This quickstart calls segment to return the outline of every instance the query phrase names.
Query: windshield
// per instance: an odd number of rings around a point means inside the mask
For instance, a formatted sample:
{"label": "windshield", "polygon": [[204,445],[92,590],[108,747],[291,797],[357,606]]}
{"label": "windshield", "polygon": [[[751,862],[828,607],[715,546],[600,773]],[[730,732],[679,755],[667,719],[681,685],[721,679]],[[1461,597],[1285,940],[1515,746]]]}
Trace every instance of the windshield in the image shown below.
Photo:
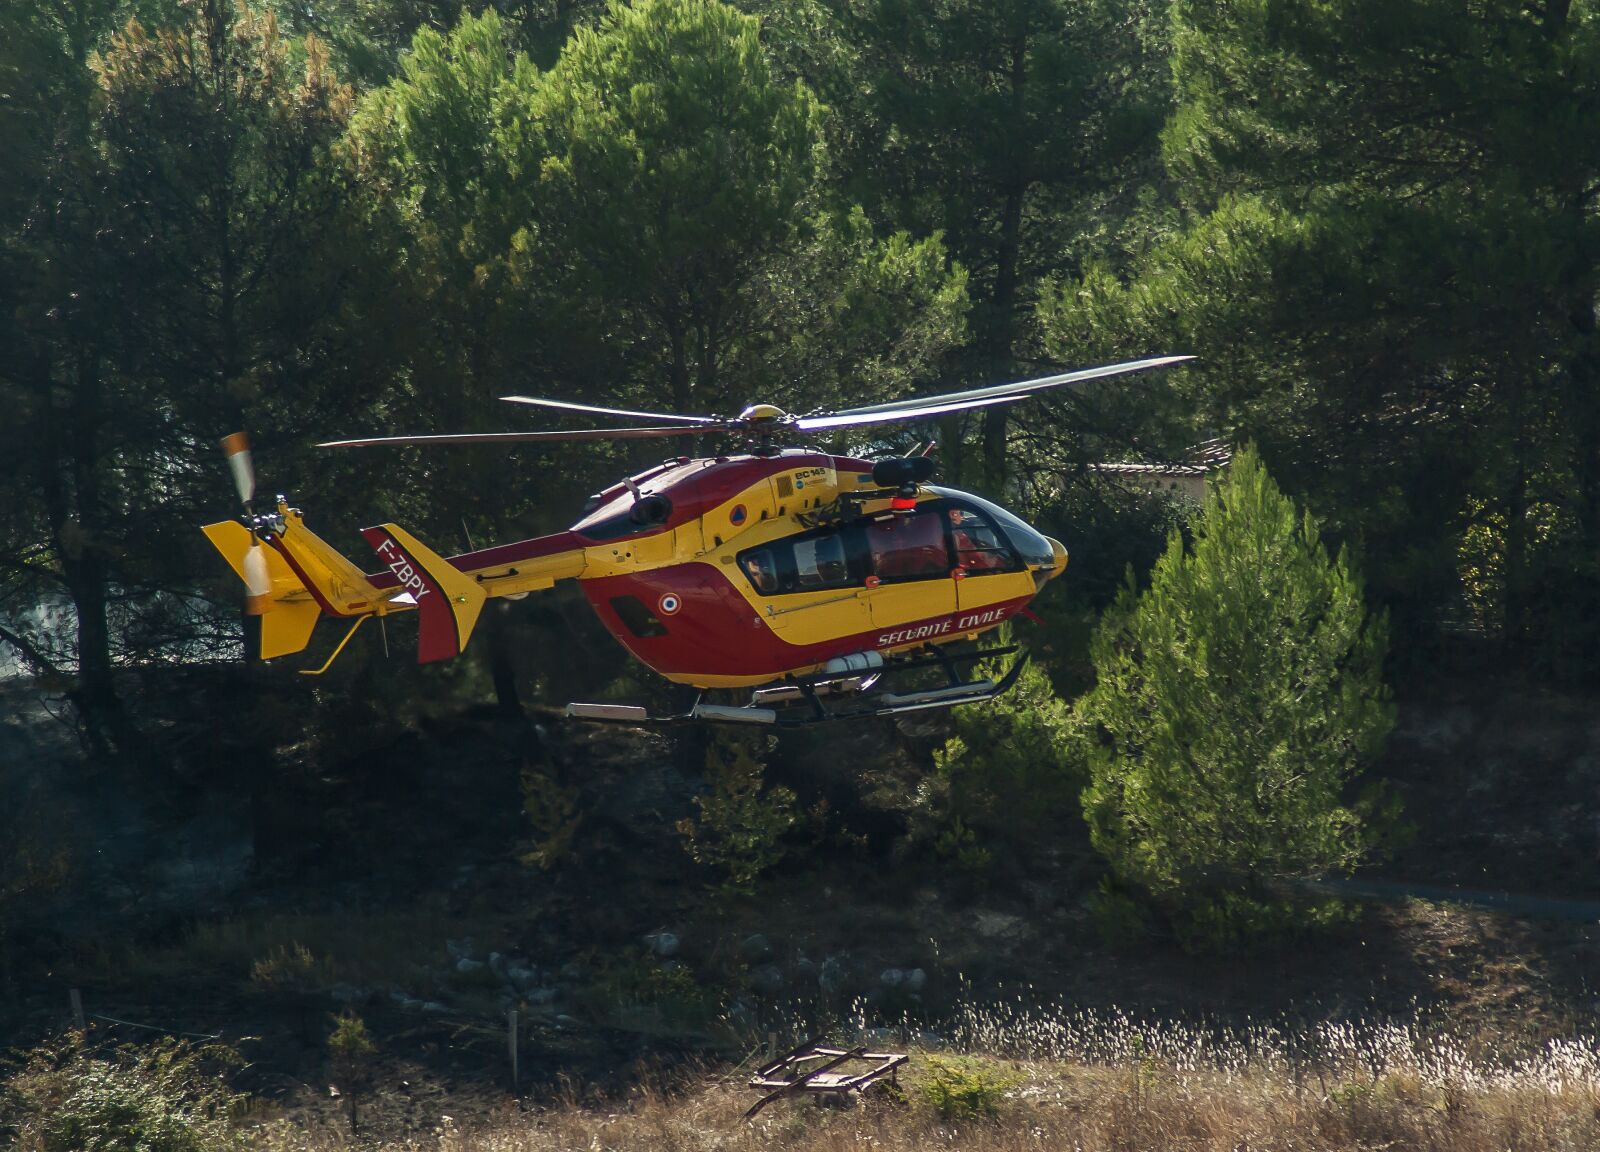
{"label": "windshield", "polygon": [[929,490],[949,499],[969,504],[979,509],[997,525],[1030,568],[1054,565],[1053,551],[1048,541],[1043,535],[1016,516],[990,501],[965,492],[928,485]]}

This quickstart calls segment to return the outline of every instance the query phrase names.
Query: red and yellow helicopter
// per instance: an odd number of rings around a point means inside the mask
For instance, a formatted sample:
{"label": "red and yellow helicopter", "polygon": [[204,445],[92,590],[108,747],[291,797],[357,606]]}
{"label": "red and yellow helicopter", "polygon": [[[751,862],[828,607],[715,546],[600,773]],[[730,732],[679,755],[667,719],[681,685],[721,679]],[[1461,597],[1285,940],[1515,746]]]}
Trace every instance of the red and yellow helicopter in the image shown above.
{"label": "red and yellow helicopter", "polygon": [[[464,649],[488,597],[516,598],[576,579],[604,625],[636,658],[669,680],[703,690],[686,713],[661,717],[633,705],[573,703],[566,710],[574,718],[633,723],[704,721],[774,725],[896,713],[987,700],[1010,688],[1021,668],[1020,659],[1000,680],[965,678],[947,645],[988,632],[1019,611],[1068,563],[1065,549],[1004,509],[971,494],[929,484],[934,462],[925,454],[874,461],[779,445],[782,438],[930,417],[1024,399],[1040,391],[1179,363],[1192,357],[1164,356],[924,398],[799,416],[759,403],[732,417],[681,416],[518,396],[503,399],[550,409],[667,423],[603,429],[377,437],[329,442],[325,447],[536,442],[739,434],[748,439],[743,455],[670,459],[590,497],[581,518],[566,531],[445,558],[393,523],[361,531],[378,555],[380,570],[368,574],[312,532],[282,495],[269,513],[253,511],[255,480],[247,441],[241,432],[222,441],[246,514],[202,529],[248,587],[247,611],[261,616],[260,655],[265,660],[302,651],[323,616],[351,622],[322,672],[366,619],[414,610],[419,614],[419,662],[452,658]],[[893,674],[918,667],[941,667],[949,680],[943,687],[899,693],[890,690]],[[707,703],[703,689],[753,689],[748,704]]]}

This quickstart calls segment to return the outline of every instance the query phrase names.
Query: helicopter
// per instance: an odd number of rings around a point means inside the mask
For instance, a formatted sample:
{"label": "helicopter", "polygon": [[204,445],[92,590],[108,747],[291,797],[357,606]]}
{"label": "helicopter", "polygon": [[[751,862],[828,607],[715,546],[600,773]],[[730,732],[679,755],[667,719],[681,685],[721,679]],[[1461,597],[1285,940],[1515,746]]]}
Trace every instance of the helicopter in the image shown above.
{"label": "helicopter", "polygon": [[[697,690],[687,711],[656,715],[640,704],[571,703],[565,711],[573,719],[634,724],[721,723],[783,726],[949,707],[991,699],[1012,687],[1024,664],[1021,656],[998,678],[970,674],[980,658],[1011,655],[1014,647],[974,651],[971,643],[1018,613],[1068,565],[1067,549],[1005,509],[977,495],[933,484],[932,448],[876,461],[779,443],[820,433],[925,418],[1023,400],[1042,391],[1182,363],[1191,356],[1161,356],[915,399],[795,416],[764,402],[727,417],[657,413],[517,395],[501,399],[542,409],[662,423],[573,430],[383,436],[325,442],[327,448],[673,438],[726,432],[745,438],[744,453],[706,457],[675,456],[592,495],[567,531],[444,557],[395,523],[360,530],[377,555],[378,571],[366,572],[306,527],[302,511],[280,494],[269,511],[254,511],[256,479],[246,434],[235,432],[221,441],[245,513],[201,529],[247,586],[246,612],[260,618],[259,653],[263,661],[302,652],[324,616],[350,625],[316,675],[326,671],[366,620],[417,611],[419,663],[453,658],[465,649],[487,598],[516,599],[575,580],[603,625],[634,657],[668,680]],[[943,672],[941,687],[894,691],[901,675],[929,667]],[[717,689],[749,690],[744,703],[716,703],[707,693]]]}

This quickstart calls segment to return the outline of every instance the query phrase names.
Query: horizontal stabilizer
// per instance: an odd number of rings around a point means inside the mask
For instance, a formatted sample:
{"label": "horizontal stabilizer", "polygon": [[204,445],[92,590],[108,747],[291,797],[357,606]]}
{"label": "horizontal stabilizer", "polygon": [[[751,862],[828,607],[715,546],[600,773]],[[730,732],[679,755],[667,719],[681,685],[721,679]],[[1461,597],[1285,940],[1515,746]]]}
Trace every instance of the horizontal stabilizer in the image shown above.
{"label": "horizontal stabilizer", "polygon": [[425,663],[455,657],[465,648],[486,599],[482,586],[394,523],[362,529],[362,535],[376,551],[380,559],[400,583],[393,600],[409,597],[416,605],[420,617],[418,663]]}

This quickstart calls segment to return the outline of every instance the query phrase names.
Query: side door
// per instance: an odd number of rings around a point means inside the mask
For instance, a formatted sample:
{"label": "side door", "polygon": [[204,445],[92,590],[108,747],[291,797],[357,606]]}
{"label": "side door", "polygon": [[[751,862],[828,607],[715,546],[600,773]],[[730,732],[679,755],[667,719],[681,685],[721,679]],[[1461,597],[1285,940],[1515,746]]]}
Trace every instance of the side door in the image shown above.
{"label": "side door", "polygon": [[[879,647],[889,647],[937,638],[957,607],[957,580],[952,578],[953,563],[942,502],[929,502],[911,511],[860,523],[868,570],[878,583],[870,592],[872,626],[878,634]],[[922,633],[898,636],[897,632]],[[884,642],[885,635],[895,637]]]}
{"label": "side door", "polygon": [[953,502],[946,510],[956,565],[963,571],[956,594],[963,621],[992,606],[1032,596],[1036,589],[1035,581],[1015,549],[994,523],[977,508]]}
{"label": "side door", "polygon": [[865,571],[848,538],[849,528],[830,527],[781,538],[739,552],[736,559],[737,570],[732,579],[743,582],[765,623],[786,642],[799,646],[817,644],[869,631],[873,626],[869,615]]}

